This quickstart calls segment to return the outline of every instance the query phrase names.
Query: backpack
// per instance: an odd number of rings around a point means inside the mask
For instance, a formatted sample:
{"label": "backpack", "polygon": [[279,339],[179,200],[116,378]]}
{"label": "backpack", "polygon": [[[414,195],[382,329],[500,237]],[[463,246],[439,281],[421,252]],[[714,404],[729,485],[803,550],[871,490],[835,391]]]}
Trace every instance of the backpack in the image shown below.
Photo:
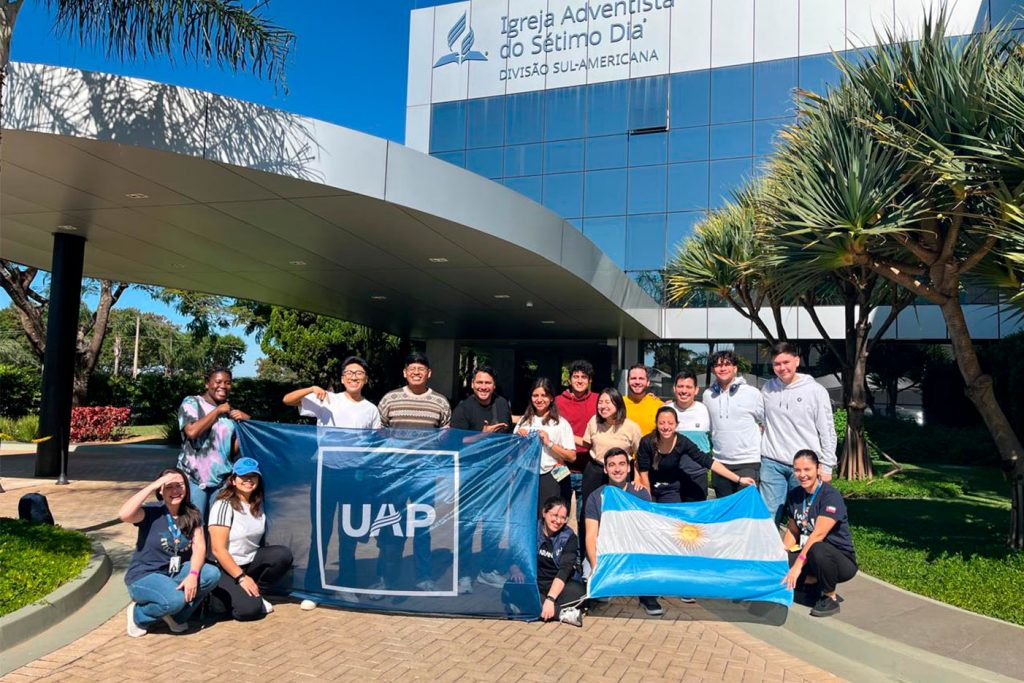
{"label": "backpack", "polygon": [[38,493],[28,493],[21,497],[18,504],[18,511],[19,519],[35,523],[54,525],[54,519],[51,513],[46,497]]}

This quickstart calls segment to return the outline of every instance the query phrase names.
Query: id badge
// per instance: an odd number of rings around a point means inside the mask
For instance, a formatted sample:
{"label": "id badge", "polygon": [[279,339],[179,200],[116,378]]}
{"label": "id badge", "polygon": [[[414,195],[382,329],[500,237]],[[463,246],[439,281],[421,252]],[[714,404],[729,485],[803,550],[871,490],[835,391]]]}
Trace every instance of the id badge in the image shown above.
{"label": "id badge", "polygon": [[802,533],[800,537],[800,547],[803,548],[806,544],[809,538],[809,534],[803,533]]}
{"label": "id badge", "polygon": [[176,575],[181,569],[181,557],[178,555],[176,555],[171,558],[169,565],[168,574],[172,576]]}
{"label": "id badge", "polygon": [[570,472],[569,468],[564,465],[558,465],[551,470],[551,474],[555,480],[560,482],[568,476],[569,476]]}

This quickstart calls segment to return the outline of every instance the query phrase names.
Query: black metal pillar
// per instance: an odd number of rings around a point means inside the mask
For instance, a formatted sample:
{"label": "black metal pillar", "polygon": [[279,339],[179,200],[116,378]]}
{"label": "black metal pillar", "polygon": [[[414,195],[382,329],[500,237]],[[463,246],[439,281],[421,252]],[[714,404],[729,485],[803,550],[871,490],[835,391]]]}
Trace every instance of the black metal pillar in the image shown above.
{"label": "black metal pillar", "polygon": [[35,470],[36,477],[52,477],[66,472],[66,468],[74,382],[78,325],[80,312],[85,239],[77,235],[55,233],[54,238],[47,330],[41,397],[39,432],[40,437],[52,437],[38,445]]}

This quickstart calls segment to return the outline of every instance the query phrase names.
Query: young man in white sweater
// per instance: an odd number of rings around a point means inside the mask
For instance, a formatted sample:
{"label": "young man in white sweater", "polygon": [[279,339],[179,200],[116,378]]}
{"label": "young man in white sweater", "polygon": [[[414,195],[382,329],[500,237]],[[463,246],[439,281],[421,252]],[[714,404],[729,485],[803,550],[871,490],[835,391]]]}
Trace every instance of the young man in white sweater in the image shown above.
{"label": "young man in white sweater", "polygon": [[793,473],[793,458],[798,451],[805,449],[815,451],[820,461],[820,474],[822,481],[831,481],[832,471],[837,462],[836,453],[837,439],[834,424],[831,403],[826,389],[810,376],[796,372],[800,362],[799,349],[789,342],[781,342],[772,347],[771,354],[773,369],[776,376],[762,388],[765,422],[761,451],[762,455],[760,490],[769,510],[773,512],[777,522],[781,520],[781,511],[789,490],[799,485]]}
{"label": "young man in white sweater", "polygon": [[[761,391],[747,384],[738,374],[739,357],[732,350],[723,350],[711,355],[710,364],[716,381],[704,392],[702,400],[709,414],[714,458],[738,475],[760,481],[762,426],[764,422],[764,407]],[[717,498],[722,498],[737,492],[742,486],[712,472],[712,484]]]}

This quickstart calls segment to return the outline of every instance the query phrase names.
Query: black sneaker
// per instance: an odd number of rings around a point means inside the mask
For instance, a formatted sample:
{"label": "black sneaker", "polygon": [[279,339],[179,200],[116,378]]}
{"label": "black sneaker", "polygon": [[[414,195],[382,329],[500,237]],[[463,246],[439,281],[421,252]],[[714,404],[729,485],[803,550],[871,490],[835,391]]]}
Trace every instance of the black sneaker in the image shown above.
{"label": "black sneaker", "polygon": [[840,612],[840,606],[838,601],[824,594],[815,604],[810,613],[811,616],[820,617],[829,617]]}
{"label": "black sneaker", "polygon": [[641,597],[639,599],[640,603],[648,616],[660,616],[664,614],[664,609],[660,604],[656,597]]}

